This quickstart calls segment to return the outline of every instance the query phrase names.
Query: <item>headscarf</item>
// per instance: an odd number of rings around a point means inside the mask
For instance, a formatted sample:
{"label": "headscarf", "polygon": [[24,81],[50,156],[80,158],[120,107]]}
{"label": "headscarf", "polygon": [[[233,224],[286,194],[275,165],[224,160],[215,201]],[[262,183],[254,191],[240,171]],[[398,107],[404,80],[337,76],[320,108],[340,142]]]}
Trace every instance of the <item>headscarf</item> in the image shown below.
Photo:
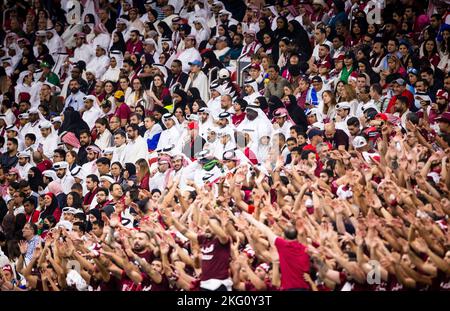
{"label": "headscarf", "polygon": [[[49,192],[44,195],[49,195],[51,198],[52,199],[50,205],[44,208],[40,215],[41,219],[45,219],[48,216],[53,215],[53,214],[58,207],[58,205],[56,197],[54,193],[50,192]],[[58,184],[58,185],[60,184],[54,181],[50,183],[49,186],[53,183]]]}
{"label": "headscarf", "polygon": [[266,27],[264,28],[262,28],[257,32],[256,37],[259,43],[263,44],[263,37],[266,33],[270,35],[272,35],[271,23],[268,18],[264,17],[261,17],[260,20],[263,20],[265,23]]}
{"label": "headscarf", "polygon": [[36,167],[34,166],[29,169],[34,173],[34,176],[32,177],[28,177],[28,179],[30,186],[31,190],[37,193],[39,190],[39,186],[40,186],[44,187],[43,178],[41,171]]}
{"label": "headscarf", "polygon": [[307,32],[297,20],[292,20],[288,22],[293,26],[293,31],[289,32],[289,36],[288,37],[294,41],[298,48],[301,53],[308,59],[310,58],[312,51],[311,46]]}
{"label": "headscarf", "polygon": [[[117,37],[118,35],[119,41],[117,42],[115,42],[111,45],[110,50],[111,51],[116,50],[120,51],[124,54],[126,50],[126,44],[124,40],[124,38],[122,33],[118,31],[116,31]],[[121,66],[117,67],[120,68],[121,68]]]}
{"label": "headscarf", "polygon": [[81,130],[85,129],[89,131],[90,131],[89,127],[86,122],[82,119],[79,113],[80,112],[74,111],[72,107],[68,107],[64,112],[64,120],[62,124],[60,129],[58,130],[58,134],[60,134],[66,131],[74,133],[79,140],[80,135],[79,135]]}
{"label": "headscarf", "polygon": [[163,28],[163,33],[159,34],[161,35],[161,38],[171,38],[172,36],[172,31],[168,25],[163,21],[160,21],[158,24],[159,27]]}

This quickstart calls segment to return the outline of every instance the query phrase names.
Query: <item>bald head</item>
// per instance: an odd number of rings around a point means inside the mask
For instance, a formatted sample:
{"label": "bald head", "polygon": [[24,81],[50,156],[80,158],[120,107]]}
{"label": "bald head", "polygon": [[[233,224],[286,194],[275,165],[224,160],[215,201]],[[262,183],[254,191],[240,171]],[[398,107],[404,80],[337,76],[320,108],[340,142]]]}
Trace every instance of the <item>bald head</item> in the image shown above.
{"label": "bald head", "polygon": [[328,138],[333,138],[334,135],[336,131],[334,122],[330,122],[330,123],[325,124],[324,127],[325,136]]}

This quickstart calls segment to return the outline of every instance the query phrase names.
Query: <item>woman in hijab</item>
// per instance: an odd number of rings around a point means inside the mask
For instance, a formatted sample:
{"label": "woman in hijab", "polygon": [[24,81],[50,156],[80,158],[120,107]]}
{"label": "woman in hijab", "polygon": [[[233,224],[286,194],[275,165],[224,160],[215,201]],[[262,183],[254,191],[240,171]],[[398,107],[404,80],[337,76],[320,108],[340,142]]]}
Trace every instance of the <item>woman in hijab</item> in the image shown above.
{"label": "woman in hijab", "polygon": [[301,52],[302,56],[306,57],[306,59],[309,59],[311,55],[312,51],[311,46],[307,32],[305,30],[297,20],[291,20],[288,24],[289,38],[294,42],[297,47],[298,51]]}
{"label": "woman in hijab", "polygon": [[271,24],[268,18],[264,17],[263,17],[259,19],[259,29],[261,29],[257,32],[256,37],[258,41],[258,42],[262,44],[264,34],[269,33],[267,34],[272,34]]}
{"label": "woman in hijab", "polygon": [[301,127],[304,132],[306,132],[307,126],[307,121],[304,109],[297,105],[297,100],[295,96],[290,94],[287,98],[282,101],[285,108],[286,108],[291,119],[297,126]]}
{"label": "woman in hijab", "polygon": [[281,16],[277,18],[277,27],[274,32],[274,38],[276,43],[278,44],[278,43],[281,39],[285,37],[289,37],[290,34],[288,28],[288,22],[286,18]]}
{"label": "woman in hijab", "polygon": [[279,108],[285,108],[281,100],[281,99],[276,96],[270,96],[268,101],[269,107],[268,117],[271,121],[272,120],[274,111]]}
{"label": "woman in hijab", "polygon": [[122,52],[122,56],[125,53],[126,49],[126,44],[124,40],[123,36],[121,32],[115,31],[112,37],[113,44],[111,45],[110,50],[111,51],[118,51]]}
{"label": "woman in hijab", "polygon": [[161,21],[157,24],[158,32],[160,33],[160,37],[163,38],[171,38],[172,36],[172,31],[168,25],[163,21]]}
{"label": "woman in hijab", "polygon": [[60,183],[56,181],[53,181],[49,183],[47,188],[49,192],[50,192],[55,196],[57,203],[58,207],[62,207],[66,206],[66,195],[63,191],[62,187]]}
{"label": "woman in hijab", "polygon": [[80,135],[80,131],[84,129],[88,131],[90,131],[89,127],[85,121],[81,118],[80,114],[71,107],[69,107],[64,111],[63,118],[63,122],[60,129],[58,130],[58,134],[60,134],[67,131],[67,132],[71,132],[75,134],[78,139],[79,139]]}
{"label": "woman in hijab", "polygon": [[43,177],[41,171],[37,168],[38,167],[32,166],[28,172],[28,179],[30,186],[31,190],[37,193],[43,189],[44,188]]}
{"label": "woman in hijab", "polygon": [[52,215],[54,216],[57,222],[58,222],[60,218],[62,213],[60,207],[59,209],[58,203],[56,197],[53,193],[49,192],[44,195],[43,201],[43,205],[41,208],[41,213],[39,217],[40,221],[39,224],[39,228],[41,229],[43,225],[43,221],[47,216]]}
{"label": "woman in hijab", "polygon": [[[207,49],[201,53],[202,59],[205,65],[203,66],[202,71],[207,75],[212,68],[217,67],[220,69],[224,67],[223,63],[218,60],[216,55],[211,49]],[[212,77],[212,80],[215,80],[217,77],[217,73],[214,74],[216,75]]]}
{"label": "woman in hijab", "polygon": [[278,47],[275,43],[274,37],[272,32],[267,32],[262,35],[261,48],[259,49],[263,49],[265,53],[265,54],[270,55],[277,54],[278,48]]}
{"label": "woman in hijab", "polygon": [[52,56],[49,53],[49,49],[46,44],[41,44],[37,46],[38,54],[36,60],[42,63],[42,62],[46,62],[51,66],[49,67],[53,67],[55,63]]}
{"label": "woman in hijab", "polygon": [[36,59],[34,55],[33,47],[30,45],[25,45],[22,52],[22,57],[16,68],[17,73],[18,72],[22,72],[26,70],[28,70],[28,66],[35,63]]}

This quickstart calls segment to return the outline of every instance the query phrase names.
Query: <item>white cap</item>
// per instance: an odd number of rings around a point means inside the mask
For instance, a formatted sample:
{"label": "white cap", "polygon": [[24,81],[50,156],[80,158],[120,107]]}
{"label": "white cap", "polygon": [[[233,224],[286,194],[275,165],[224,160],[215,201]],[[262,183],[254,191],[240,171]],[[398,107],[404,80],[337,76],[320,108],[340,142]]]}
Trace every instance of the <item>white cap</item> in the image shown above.
{"label": "white cap", "polygon": [[35,114],[39,113],[39,109],[35,107],[34,108],[30,108],[28,111],[29,114]]}
{"label": "white cap", "polygon": [[39,125],[39,128],[42,129],[48,129],[52,127],[52,123],[50,121],[44,120],[46,121],[41,121]]}
{"label": "white cap", "polygon": [[29,118],[29,114],[27,113],[21,113],[23,114],[19,114],[18,117],[20,119],[28,119]]}
{"label": "white cap", "polygon": [[68,162],[64,161],[59,161],[61,162],[57,162],[53,164],[53,168],[57,170],[58,169],[67,169],[69,166]]}
{"label": "white cap", "polygon": [[101,176],[100,176],[99,180],[101,181],[103,180],[111,182],[109,183],[113,183],[115,182],[112,176],[110,175],[103,175]]}
{"label": "white cap", "polygon": [[219,78],[224,79],[229,78],[230,76],[230,74],[228,70],[224,68],[220,69],[218,74]]}
{"label": "white cap", "polygon": [[30,153],[26,151],[23,151],[18,153],[18,158],[31,158],[31,154]]}
{"label": "white cap", "polygon": [[84,97],[83,96],[83,101],[89,100],[93,100],[91,101],[95,102],[96,98],[94,95],[89,95]]}
{"label": "white cap", "polygon": [[71,232],[73,225],[71,222],[64,220],[62,220],[58,222],[56,226],[57,228],[62,227],[66,228],[69,232],[70,230]]}
{"label": "white cap", "polygon": [[353,141],[352,143],[355,149],[356,148],[361,148],[367,145],[367,140],[362,136],[356,136]]}
{"label": "white cap", "polygon": [[63,213],[74,214],[76,214],[80,212],[78,209],[71,207],[64,207],[62,210]]}
{"label": "white cap", "polygon": [[336,105],[336,108],[337,110],[342,109],[351,109],[351,106],[349,102],[344,102],[346,101],[342,102],[341,102]]}
{"label": "white cap", "polygon": [[56,172],[52,170],[45,170],[42,174],[43,176],[51,178],[54,180],[58,179],[57,178]]}
{"label": "white cap", "polygon": [[56,123],[57,122],[62,123],[62,118],[59,116],[52,118],[51,123]]}

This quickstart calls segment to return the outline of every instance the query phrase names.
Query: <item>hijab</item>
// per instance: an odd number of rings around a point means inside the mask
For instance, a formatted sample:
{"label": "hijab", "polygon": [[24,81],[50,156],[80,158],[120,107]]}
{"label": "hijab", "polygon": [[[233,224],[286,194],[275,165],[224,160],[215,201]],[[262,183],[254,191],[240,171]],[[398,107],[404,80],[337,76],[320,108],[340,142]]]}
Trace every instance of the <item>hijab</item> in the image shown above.
{"label": "hijab", "polygon": [[80,114],[71,107],[68,107],[64,112],[64,120],[62,124],[60,129],[58,130],[58,134],[60,134],[67,131],[67,132],[71,132],[75,134],[78,139],[79,139],[81,130],[85,129],[88,131],[90,131],[89,127],[86,122],[82,119]]}

